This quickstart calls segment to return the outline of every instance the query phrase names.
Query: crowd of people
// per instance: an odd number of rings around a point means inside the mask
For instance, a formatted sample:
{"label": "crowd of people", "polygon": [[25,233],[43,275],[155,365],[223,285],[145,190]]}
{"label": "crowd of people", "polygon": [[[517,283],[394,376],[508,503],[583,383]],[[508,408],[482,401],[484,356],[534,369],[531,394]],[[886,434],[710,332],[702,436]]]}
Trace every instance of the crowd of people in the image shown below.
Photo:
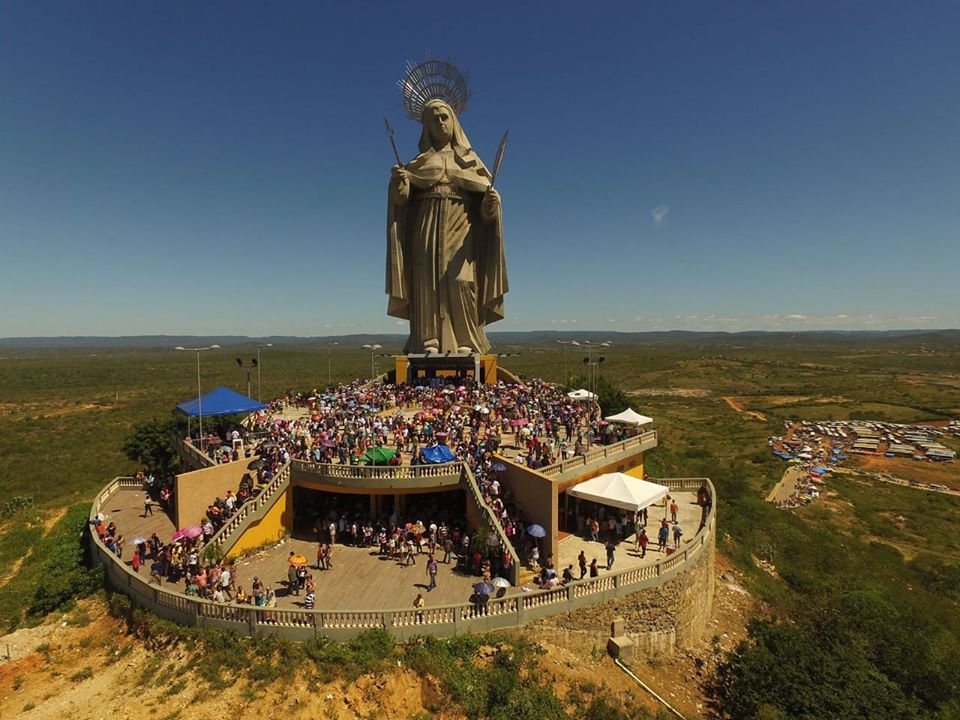
{"label": "crowd of people", "polygon": [[[483,499],[517,553],[501,546],[498,533],[468,533],[464,512],[454,513],[440,501],[412,501],[402,512],[373,518],[367,508],[325,508],[317,515],[317,571],[331,568],[335,544],[378,548],[378,553],[408,568],[425,555],[431,588],[436,585],[436,563],[456,564],[457,569],[486,580],[509,573],[515,557],[530,558],[544,588],[573,579],[572,565],[558,577],[551,558],[540,565],[538,539],[528,536],[525,517],[498,476],[504,469],[494,457],[507,446],[517,452],[517,460],[536,470],[585,452],[591,444],[622,439],[601,418],[596,403],[574,401],[558,388],[538,379],[524,384],[483,385],[467,377],[414,385],[348,383],[326,393],[288,394],[252,417],[244,427],[226,429],[224,438],[207,446],[216,462],[256,456],[255,475],[245,475],[236,494],[231,489],[211,502],[199,524],[172,542],[164,543],[156,536],[137,539],[130,563],[137,572],[148,562],[151,582],[182,584],[186,593],[219,602],[238,602],[267,607],[276,606],[277,591],[254,578],[247,592],[240,584],[234,564],[200,563],[201,550],[226,521],[290,460],[357,465],[371,449],[386,448],[395,451],[389,463],[414,465],[427,461],[422,450],[443,445],[471,468]],[[312,607],[315,581],[305,563],[291,564],[285,593],[304,593],[304,607]],[[173,498],[173,483],[157,483],[151,474],[142,474],[145,494],[144,517],[151,513],[154,502],[169,511]],[[106,546],[122,558],[125,542],[112,524],[96,526]],[[611,533],[622,534],[625,521],[612,515],[588,522],[606,522]],[[599,571],[596,558],[588,570],[584,559],[579,577]],[[614,562],[608,541],[607,568]]]}
{"label": "crowd of people", "polygon": [[[256,452],[270,462],[263,472],[266,476],[291,459],[338,464],[360,464],[368,449],[380,447],[396,450],[396,464],[417,464],[423,461],[421,449],[437,444],[446,444],[457,458],[498,451],[506,437],[511,437],[525,464],[537,469],[584,452],[591,443],[620,438],[605,431],[607,426],[600,418],[595,403],[574,401],[554,385],[538,380],[525,384],[480,384],[467,377],[446,383],[369,385],[359,382],[342,385],[330,393],[307,396],[291,394],[253,417],[249,431],[260,439]],[[303,417],[292,419],[282,416],[289,407],[303,408]]]}

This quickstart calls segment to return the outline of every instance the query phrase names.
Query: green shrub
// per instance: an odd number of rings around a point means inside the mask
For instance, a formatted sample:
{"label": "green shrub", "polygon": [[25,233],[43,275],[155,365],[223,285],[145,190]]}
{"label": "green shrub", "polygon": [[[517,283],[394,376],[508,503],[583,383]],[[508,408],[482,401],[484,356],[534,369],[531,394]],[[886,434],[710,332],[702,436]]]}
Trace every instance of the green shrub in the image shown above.
{"label": "green shrub", "polygon": [[85,534],[89,532],[87,521],[88,507],[83,503],[71,507],[65,515],[38,544],[35,554],[42,562],[36,587],[28,609],[28,616],[38,619],[55,610],[63,608],[103,587],[104,581],[102,568],[98,566],[91,568],[86,564],[86,551]]}

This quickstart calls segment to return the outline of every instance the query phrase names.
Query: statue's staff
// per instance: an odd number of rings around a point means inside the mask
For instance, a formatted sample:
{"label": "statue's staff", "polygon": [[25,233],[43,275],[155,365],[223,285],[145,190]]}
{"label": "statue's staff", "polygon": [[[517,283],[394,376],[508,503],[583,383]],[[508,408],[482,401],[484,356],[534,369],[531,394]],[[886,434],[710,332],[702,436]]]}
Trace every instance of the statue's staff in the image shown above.
{"label": "statue's staff", "polygon": [[394,131],[389,122],[388,118],[384,116],[384,121],[387,134],[395,156],[397,166],[402,167],[404,166],[400,158],[396,144]]}

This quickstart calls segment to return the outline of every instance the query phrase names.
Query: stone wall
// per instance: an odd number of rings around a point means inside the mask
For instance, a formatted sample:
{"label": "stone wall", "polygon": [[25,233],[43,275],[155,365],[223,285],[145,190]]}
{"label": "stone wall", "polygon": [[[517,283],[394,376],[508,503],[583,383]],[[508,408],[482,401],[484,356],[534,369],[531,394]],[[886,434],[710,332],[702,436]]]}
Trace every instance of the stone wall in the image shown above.
{"label": "stone wall", "polygon": [[535,623],[545,634],[570,647],[586,650],[606,646],[612,619],[619,617],[624,618],[626,634],[635,642],[638,659],[652,655],[669,654],[691,647],[705,638],[709,630],[715,587],[715,533],[713,533],[703,552],[690,568],[659,586],[639,591],[628,596],[571,612],[550,616]]}

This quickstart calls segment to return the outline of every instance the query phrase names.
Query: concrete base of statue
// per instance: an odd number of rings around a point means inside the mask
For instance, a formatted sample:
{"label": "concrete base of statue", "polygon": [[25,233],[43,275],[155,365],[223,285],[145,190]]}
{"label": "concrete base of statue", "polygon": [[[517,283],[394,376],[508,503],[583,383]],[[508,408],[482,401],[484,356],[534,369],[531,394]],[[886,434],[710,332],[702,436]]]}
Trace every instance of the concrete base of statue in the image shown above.
{"label": "concrete base of statue", "polygon": [[416,382],[420,380],[466,377],[474,378],[485,384],[496,384],[498,380],[497,355],[470,353],[450,353],[437,354],[410,354],[395,357],[395,377],[397,382]]}

